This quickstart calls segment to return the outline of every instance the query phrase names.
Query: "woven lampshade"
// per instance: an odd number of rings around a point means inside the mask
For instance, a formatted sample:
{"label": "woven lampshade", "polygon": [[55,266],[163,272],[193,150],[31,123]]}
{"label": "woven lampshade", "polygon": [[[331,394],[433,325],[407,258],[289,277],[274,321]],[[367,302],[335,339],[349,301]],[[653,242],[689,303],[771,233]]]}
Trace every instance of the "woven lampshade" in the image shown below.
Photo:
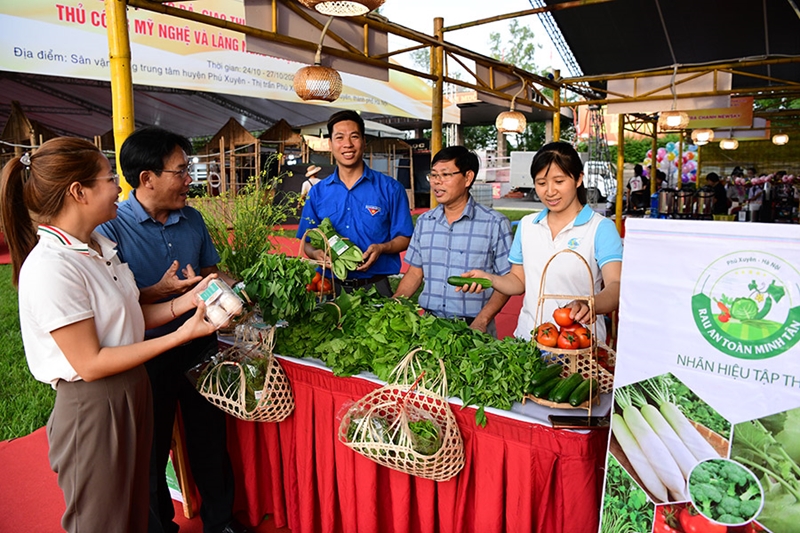
{"label": "woven lampshade", "polygon": [[704,145],[714,140],[714,134],[713,130],[709,129],[697,129],[692,131],[691,137],[693,142],[698,145]]}
{"label": "woven lampshade", "polygon": [[725,150],[734,150],[738,149],[739,143],[735,138],[728,138],[719,140],[719,145],[720,149]]}
{"label": "woven lampshade", "polygon": [[679,111],[667,111],[661,113],[658,120],[658,128],[663,131],[668,130],[679,130],[686,129],[689,123],[689,117],[685,112]]}
{"label": "woven lampshade", "polygon": [[499,114],[496,119],[496,127],[499,132],[506,134],[512,133],[516,134],[524,132],[527,125],[527,121],[525,117],[522,113],[515,111],[504,111]]}
{"label": "woven lampshade", "polygon": [[320,100],[332,102],[338,99],[342,90],[342,80],[340,74],[334,69],[318,65],[303,67],[295,73],[293,83],[296,94],[304,101],[311,100]]}
{"label": "woven lampshade", "polygon": [[323,14],[333,16],[356,16],[365,14],[378,8],[386,1],[384,0],[360,0],[356,1],[348,0],[298,0],[301,4],[310,9],[313,9]]}
{"label": "woven lampshade", "polygon": [[779,146],[787,144],[789,140],[789,136],[784,133],[780,133],[782,134],[777,134],[772,137],[772,143]]}

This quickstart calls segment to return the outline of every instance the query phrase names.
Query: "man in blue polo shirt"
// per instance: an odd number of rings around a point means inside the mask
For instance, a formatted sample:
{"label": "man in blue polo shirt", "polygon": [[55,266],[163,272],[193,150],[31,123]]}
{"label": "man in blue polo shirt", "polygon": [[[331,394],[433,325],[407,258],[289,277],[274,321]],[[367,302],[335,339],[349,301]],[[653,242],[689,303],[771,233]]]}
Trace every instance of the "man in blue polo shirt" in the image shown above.
{"label": "man in blue polo shirt", "polygon": [[[188,155],[192,148],[188,139],[157,127],[146,127],[133,132],[121,146],[120,161],[125,178],[134,189],[128,199],[119,204],[117,218],[99,226],[98,231],[116,243],[120,260],[128,264],[140,289],[140,302],[145,303],[168,301],[194,286],[204,276],[216,271],[229,284],[235,282],[216,269],[219,257],[200,213],[185,204],[191,179]],[[200,511],[205,533],[242,533],[248,530],[233,518],[234,486],[233,471],[227,450],[226,414],[201,396],[185,377],[185,372],[200,362],[208,352],[217,353],[217,338],[216,334],[200,338],[168,351],[146,363],[153,395],[154,425],[150,470],[150,502],[149,533],[178,532],[178,526],[174,521],[174,508],[166,481],[166,466],[170,451],[176,407],[180,404],[186,446],[192,474],[202,499]],[[176,329],[188,318],[188,314],[174,317],[172,322],[145,333],[146,338],[154,338]],[[177,272],[182,267],[183,278]]]}
{"label": "man in blue polo shirt", "polygon": [[479,170],[478,156],[461,145],[443,148],[434,156],[429,177],[431,189],[439,205],[418,218],[405,260],[410,266],[397,288],[396,296],[411,297],[425,280],[418,304],[428,312],[440,317],[465,319],[475,329],[497,336],[494,318],[510,298],[491,289],[478,294],[460,291],[447,284],[447,278],[474,269],[478,269],[502,275],[510,271],[508,257],[512,242],[512,238],[509,220],[503,215],[476,202],[470,195],[470,188]]}
{"label": "man in blue polo shirt", "polygon": [[[392,293],[387,276],[400,273],[401,263],[400,253],[407,248],[413,229],[407,196],[404,187],[397,181],[368,167],[363,161],[364,145],[364,121],[355,111],[345,110],[332,115],[327,124],[332,154],[338,165],[332,174],[310,189],[301,217],[297,235],[300,239],[309,228],[317,227],[324,218],[329,218],[336,232],[355,243],[363,252],[363,264],[345,280],[334,280],[338,287],[347,291],[372,285],[384,296],[390,297]],[[307,256],[321,261],[325,259],[324,252],[315,248],[306,241],[305,250]]]}

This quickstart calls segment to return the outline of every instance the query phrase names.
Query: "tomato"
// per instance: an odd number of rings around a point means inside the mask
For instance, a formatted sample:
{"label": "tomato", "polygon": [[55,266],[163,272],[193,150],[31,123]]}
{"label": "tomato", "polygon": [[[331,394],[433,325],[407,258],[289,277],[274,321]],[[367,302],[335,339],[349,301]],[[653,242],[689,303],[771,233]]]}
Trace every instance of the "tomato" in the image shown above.
{"label": "tomato", "polygon": [[579,322],[572,322],[574,323],[565,326],[561,326],[560,331],[568,331],[573,332],[578,329],[581,328],[585,327]]}
{"label": "tomato", "polygon": [[572,350],[580,348],[578,337],[575,333],[568,331],[562,331],[559,335],[557,341],[557,346],[562,349]]}
{"label": "tomato", "polygon": [[[579,346],[581,349],[590,347],[592,343],[590,331],[584,327],[579,327],[571,332],[577,336],[579,342]],[[562,332],[564,331],[562,328]]]}
{"label": "tomato", "polygon": [[709,520],[692,509],[687,507],[680,511],[679,518],[681,527],[685,533],[726,533],[728,529],[727,526],[713,523]]}
{"label": "tomato", "polygon": [[556,326],[551,323],[542,323],[536,330],[536,341],[543,346],[554,347],[558,344],[558,331]]}
{"label": "tomato", "polygon": [[315,284],[311,283],[310,283],[305,286],[307,291],[309,292],[313,292],[317,289],[315,289]]}
{"label": "tomato", "polygon": [[553,314],[553,317],[557,325],[562,327],[569,326],[573,324],[573,320],[570,316],[571,311],[572,311],[570,307],[562,307],[555,310]]}
{"label": "tomato", "polygon": [[327,278],[325,278],[322,282],[322,287],[321,289],[323,293],[328,293],[332,292],[333,288],[331,281]]}
{"label": "tomato", "polygon": [[320,272],[316,272],[312,280],[313,285],[314,284],[318,284],[322,279],[322,276]]}

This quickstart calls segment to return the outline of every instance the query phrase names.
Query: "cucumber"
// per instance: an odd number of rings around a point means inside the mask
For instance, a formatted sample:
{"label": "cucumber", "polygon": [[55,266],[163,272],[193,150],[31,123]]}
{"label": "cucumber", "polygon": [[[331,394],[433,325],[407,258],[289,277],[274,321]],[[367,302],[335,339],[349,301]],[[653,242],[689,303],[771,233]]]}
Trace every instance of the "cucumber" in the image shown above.
{"label": "cucumber", "polygon": [[530,383],[535,386],[551,380],[553,378],[559,376],[563,369],[562,365],[558,363],[553,363],[535,373],[530,380]]}
{"label": "cucumber", "polygon": [[533,387],[532,391],[532,395],[538,398],[546,398],[549,392],[564,380],[558,376],[551,379]]}
{"label": "cucumber", "polygon": [[574,391],[570,395],[568,399],[569,404],[574,407],[583,403],[589,399],[590,388],[593,395],[597,393],[599,384],[595,378],[591,379],[586,379],[576,387]]}
{"label": "cucumber", "polygon": [[567,401],[570,395],[575,389],[584,379],[580,373],[574,373],[563,380],[557,387],[550,391],[548,396],[548,400],[558,403],[563,403]]}
{"label": "cucumber", "polygon": [[473,283],[478,283],[484,289],[492,288],[492,284],[490,280],[485,278],[469,278],[457,276],[452,276],[447,279],[447,283],[454,286],[461,287],[465,285],[470,285]]}

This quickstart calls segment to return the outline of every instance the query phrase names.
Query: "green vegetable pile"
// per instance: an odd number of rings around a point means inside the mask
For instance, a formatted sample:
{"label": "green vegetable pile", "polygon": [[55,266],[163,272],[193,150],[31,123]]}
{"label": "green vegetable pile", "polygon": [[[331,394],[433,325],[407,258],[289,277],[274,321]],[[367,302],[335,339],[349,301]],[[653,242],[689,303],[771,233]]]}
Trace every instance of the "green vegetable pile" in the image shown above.
{"label": "green vegetable pile", "polygon": [[315,267],[307,261],[280,254],[263,253],[255,264],[242,272],[246,292],[250,298],[255,299],[265,323],[273,325],[282,320],[292,320],[303,317],[312,311],[316,305],[316,296],[305,288],[310,283],[315,273]]}
{"label": "green vegetable pile", "polygon": [[689,490],[695,506],[707,517],[724,524],[742,524],[754,518],[761,506],[761,489],[752,473],[736,462],[720,459],[713,459],[701,463],[694,468],[689,479]]}
{"label": "green vegetable pile", "polygon": [[349,272],[356,270],[363,260],[363,253],[360,248],[349,240],[345,239],[338,234],[333,227],[328,217],[325,217],[317,228],[326,236],[324,237],[317,231],[309,231],[307,235],[312,246],[321,250],[326,250],[329,246],[332,269],[335,276],[339,279],[345,280]]}
{"label": "green vegetable pile", "polygon": [[[389,421],[382,417],[372,416],[362,425],[363,418],[357,418],[351,419],[346,436],[348,442],[378,442],[398,445],[400,438],[400,428],[391,425]],[[420,421],[409,422],[408,426],[412,449],[419,454],[429,456],[435,454],[441,447],[441,432],[439,426],[431,420],[418,420]],[[358,431],[359,424],[362,424],[360,435]]]}
{"label": "green vegetable pile", "polygon": [[764,490],[764,506],[758,517],[759,522],[773,531],[795,531],[800,521],[800,408],[787,411],[756,420],[735,425],[732,444],[731,457],[749,468],[758,475]]}
{"label": "green vegetable pile", "polygon": [[477,405],[476,424],[486,425],[485,406],[507,410],[520,398],[530,376],[545,365],[537,348],[529,343],[515,338],[497,340],[491,336],[469,328],[465,322],[438,318],[431,315],[420,315],[420,307],[406,299],[385,299],[373,288],[355,291],[342,300],[343,294],[335,302],[347,303],[339,328],[335,319],[336,314],[322,306],[310,313],[305,319],[293,322],[276,332],[275,353],[320,359],[339,376],[349,376],[364,371],[372,372],[381,380],[387,381],[391,371],[408,351],[418,347],[432,352],[418,352],[418,360],[429,376],[439,375],[439,358],[444,360],[448,382],[448,394],[460,398],[465,405]]}

